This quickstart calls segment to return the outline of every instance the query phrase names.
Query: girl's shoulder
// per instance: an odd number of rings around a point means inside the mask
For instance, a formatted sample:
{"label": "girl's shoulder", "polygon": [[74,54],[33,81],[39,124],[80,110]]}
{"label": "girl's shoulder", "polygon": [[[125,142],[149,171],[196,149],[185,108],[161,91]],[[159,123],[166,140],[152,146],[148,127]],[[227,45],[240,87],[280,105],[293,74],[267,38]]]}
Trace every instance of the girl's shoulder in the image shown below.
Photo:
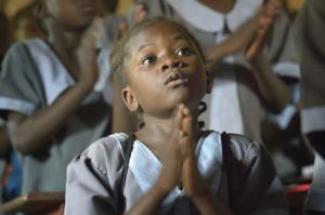
{"label": "girl's shoulder", "polygon": [[244,159],[247,154],[249,153],[253,155],[258,155],[260,154],[263,147],[262,144],[255,141],[246,136],[238,134],[226,133],[222,133],[221,135],[223,148],[228,147],[230,147],[229,148],[233,154],[233,155],[239,159]]}
{"label": "girl's shoulder", "polygon": [[230,164],[235,164],[235,166],[243,166],[239,168],[246,166],[247,167],[253,163],[257,161],[257,162],[261,162],[268,166],[270,166],[272,162],[269,154],[267,150],[263,145],[263,144],[253,140],[248,137],[243,135],[223,132],[221,133],[214,131],[209,131],[205,136],[204,142],[212,141],[216,142],[221,149],[222,157],[222,162],[224,166],[228,166]]}
{"label": "girl's shoulder", "polygon": [[91,160],[92,165],[98,169],[106,170],[114,167],[112,165],[120,166],[123,162],[125,158],[124,147],[127,143],[129,136],[123,133],[115,133],[99,139],[93,143],[84,151],[78,156],[80,160],[80,158]]}

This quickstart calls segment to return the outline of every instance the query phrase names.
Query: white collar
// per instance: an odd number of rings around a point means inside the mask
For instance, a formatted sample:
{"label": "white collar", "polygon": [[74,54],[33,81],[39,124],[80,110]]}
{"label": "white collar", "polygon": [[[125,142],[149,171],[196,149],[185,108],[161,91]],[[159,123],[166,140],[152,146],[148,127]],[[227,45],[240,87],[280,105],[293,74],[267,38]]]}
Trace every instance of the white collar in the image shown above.
{"label": "white collar", "polygon": [[224,29],[225,20],[226,21],[230,31],[234,31],[241,25],[256,14],[256,11],[260,8],[263,3],[263,0],[237,0],[232,10],[227,14],[223,14],[216,11],[204,5],[197,0],[166,0],[173,8],[174,10],[178,12],[181,17],[186,21],[198,29],[204,31],[212,33],[216,33]]}

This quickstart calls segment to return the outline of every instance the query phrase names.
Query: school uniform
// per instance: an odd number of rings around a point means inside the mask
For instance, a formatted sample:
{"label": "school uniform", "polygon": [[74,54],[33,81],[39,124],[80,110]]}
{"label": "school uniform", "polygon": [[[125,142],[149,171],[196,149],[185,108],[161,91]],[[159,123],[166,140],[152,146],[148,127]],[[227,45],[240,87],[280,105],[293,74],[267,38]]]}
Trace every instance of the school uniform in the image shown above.
{"label": "school uniform", "polygon": [[325,48],[324,44],[325,24],[325,1],[319,0],[310,0],[305,2],[298,19],[299,25],[299,37],[298,44],[300,44],[302,83],[302,130],[310,143],[316,151],[316,155],[314,167],[314,173],[312,185],[306,203],[306,209],[309,210],[325,213],[325,149],[324,145],[325,135],[325,90],[324,86],[325,74]]}
{"label": "school uniform", "polygon": [[[244,134],[260,142],[262,141],[261,121],[265,116],[265,110],[259,93],[257,88],[255,79],[251,72],[251,67],[245,62],[241,53],[226,58],[216,67],[212,92],[204,99],[208,104],[208,111],[202,115],[202,119],[206,122],[207,127],[213,130]],[[200,43],[203,50],[207,50],[226,39],[231,33],[236,31],[239,27],[253,17],[264,2],[263,0],[237,0],[234,6],[229,13],[225,14],[220,13],[208,7],[196,0],[163,0],[155,1],[139,0],[148,6],[149,16],[164,16],[171,17],[183,24],[196,38]],[[294,51],[282,48],[286,43],[291,49],[291,44],[287,44],[287,31],[290,20],[282,13],[271,36],[272,40],[268,42],[268,47],[265,51],[269,60],[273,63],[274,69],[277,73],[285,73],[290,69],[289,73],[297,76],[299,72],[295,59],[291,55]]]}
{"label": "school uniform", "polygon": [[[127,154],[122,150],[125,144],[129,144],[127,135],[122,133],[116,133],[95,142],[84,152],[73,160],[68,166],[67,175],[65,214],[117,214],[123,211],[116,211],[121,203],[120,192],[125,198],[126,211],[133,207],[137,202],[154,184],[159,176],[162,164],[149,148],[138,139],[134,141],[127,168],[125,164]],[[220,133],[212,132],[198,139],[196,151],[198,169],[202,176],[206,180],[213,195],[237,214],[288,214],[287,208],[281,185],[275,173],[270,157],[262,146],[239,135],[230,135],[229,147],[231,151],[232,161],[228,160],[228,165],[224,166],[225,156],[230,156],[224,152]],[[183,190],[177,187],[167,195],[161,204],[160,210],[161,214],[199,214]],[[126,178],[123,179],[123,172],[127,170]],[[125,179],[125,185],[121,183]]]}
{"label": "school uniform", "polygon": [[[93,92],[85,99],[77,110],[67,118],[63,128],[49,138],[49,147],[45,147],[34,154],[22,157],[23,173],[23,179],[22,192],[25,193],[33,191],[64,191],[65,187],[66,173],[66,167],[73,157],[88,147],[90,143],[104,135],[107,131],[108,123],[110,115],[110,106],[103,100],[103,92],[108,74],[100,73],[100,79],[95,86]],[[71,76],[65,67],[54,52],[44,40],[38,39],[34,39],[14,44],[7,53],[2,65],[2,72],[0,82],[0,110],[2,114],[11,111],[20,113],[29,116],[38,111],[51,105],[67,90],[75,84],[75,80]]]}

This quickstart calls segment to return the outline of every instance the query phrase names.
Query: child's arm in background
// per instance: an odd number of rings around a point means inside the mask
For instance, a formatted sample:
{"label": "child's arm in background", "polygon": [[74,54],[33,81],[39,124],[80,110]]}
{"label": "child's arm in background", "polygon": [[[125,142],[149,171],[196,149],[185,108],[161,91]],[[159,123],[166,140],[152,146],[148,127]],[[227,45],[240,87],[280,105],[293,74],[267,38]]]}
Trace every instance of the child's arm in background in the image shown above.
{"label": "child's arm in background", "polygon": [[222,42],[218,44],[217,44],[205,53],[206,56],[207,66],[208,71],[211,71],[215,65],[219,63],[222,59],[229,55],[237,53],[241,51],[250,43],[255,32],[258,26],[258,21],[260,17],[260,13],[258,13],[258,14],[245,23],[241,26],[226,39]]}
{"label": "child's arm in background", "polygon": [[[264,31],[265,27],[263,25],[263,31],[260,30],[261,24],[261,20],[271,19],[272,22],[262,23],[269,26],[273,24],[273,19],[277,15],[278,11],[277,11],[280,6],[277,0],[268,1],[268,3],[264,6],[263,6],[257,14],[241,26],[226,39],[222,42],[216,45],[206,52],[206,56],[208,69],[212,69],[214,65],[227,56],[233,54],[240,52],[248,46],[250,47],[245,52],[246,57],[249,61],[256,56],[258,51],[261,49],[268,32],[269,31]],[[260,36],[262,33],[262,38],[260,37],[254,37],[257,30]]]}
{"label": "child's arm in background", "polygon": [[18,151],[25,155],[31,154],[39,150],[47,147],[51,144],[50,137],[62,127],[68,117],[79,107],[81,103],[89,94],[92,90],[98,76],[95,45],[98,37],[98,23],[94,23],[85,34],[82,40],[79,51],[80,73],[77,83],[70,88],[51,105],[36,112],[28,117],[22,114],[14,112],[9,113],[8,118],[8,124],[9,136],[13,145]]}
{"label": "child's arm in background", "polygon": [[272,66],[266,57],[262,54],[255,58],[252,64],[255,68],[253,75],[254,74],[259,90],[265,102],[268,109],[276,113],[281,112],[290,102],[292,97],[292,93],[291,88],[280,79],[277,76],[274,72]]}
{"label": "child's arm in background", "polygon": [[[243,25],[235,32],[229,36],[226,40],[212,48],[206,53],[207,65],[208,71],[212,71],[213,68],[220,60],[228,55],[239,52],[248,45],[245,55],[246,59],[250,62],[256,71],[254,74],[256,79],[258,88],[269,109],[275,112],[281,112],[286,105],[290,102],[292,95],[290,88],[281,80],[276,75],[273,71],[271,64],[268,61],[261,53],[265,41],[279,11],[280,3],[276,0],[270,0],[257,15]],[[256,32],[255,38],[253,37]]]}
{"label": "child's arm in background", "polygon": [[263,54],[262,51],[265,41],[279,13],[280,5],[277,0],[271,0],[267,6],[265,7],[264,12],[259,21],[259,28],[257,32],[253,41],[248,48],[245,54],[246,59],[249,61],[254,68],[254,73],[257,83],[257,85],[263,98],[265,101],[268,108],[272,111],[277,112],[281,112],[286,105],[290,103],[292,96],[291,88],[287,85],[280,79],[277,76],[274,72],[271,64],[266,58]]}

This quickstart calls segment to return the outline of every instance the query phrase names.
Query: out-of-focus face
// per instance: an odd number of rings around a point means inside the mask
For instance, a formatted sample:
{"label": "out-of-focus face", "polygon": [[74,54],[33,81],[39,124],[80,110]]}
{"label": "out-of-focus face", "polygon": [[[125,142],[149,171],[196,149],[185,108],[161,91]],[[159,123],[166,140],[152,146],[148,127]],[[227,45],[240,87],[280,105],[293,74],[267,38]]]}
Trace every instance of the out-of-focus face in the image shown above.
{"label": "out-of-focus face", "polygon": [[55,19],[63,26],[68,29],[82,29],[86,27],[91,23],[95,16],[99,16],[103,14],[104,9],[102,0],[46,0],[46,6],[48,11],[51,16]]}
{"label": "out-of-focus face", "polygon": [[302,0],[285,0],[286,3],[289,11],[293,13],[297,13],[300,9],[302,6],[304,1]]}
{"label": "out-of-focus face", "polygon": [[187,105],[195,110],[198,106],[207,89],[207,79],[204,67],[202,56],[192,40],[184,32],[177,28],[177,26],[167,22],[157,22],[148,27],[135,35],[130,43],[129,56],[125,64],[125,69],[128,81],[127,89],[133,92],[132,94],[145,113],[151,114],[162,117],[166,114],[170,113],[178,104],[183,103]]}

